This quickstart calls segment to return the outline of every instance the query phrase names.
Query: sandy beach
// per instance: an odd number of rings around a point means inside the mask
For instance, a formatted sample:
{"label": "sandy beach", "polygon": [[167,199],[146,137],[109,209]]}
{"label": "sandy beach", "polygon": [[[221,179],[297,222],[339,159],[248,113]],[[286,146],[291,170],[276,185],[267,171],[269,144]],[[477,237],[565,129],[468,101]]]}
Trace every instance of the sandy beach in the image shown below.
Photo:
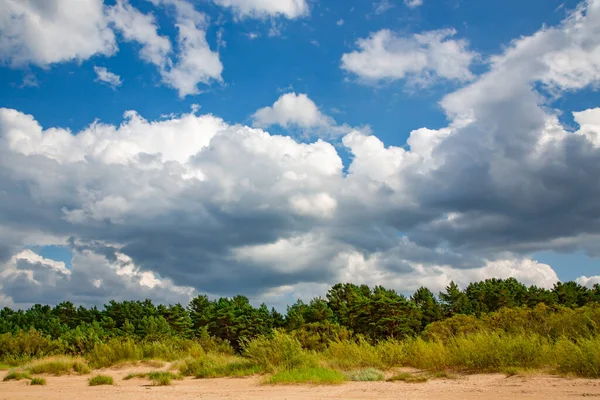
{"label": "sandy beach", "polygon": [[[458,379],[446,379],[432,380],[422,383],[388,382],[349,382],[341,385],[327,386],[296,385],[290,386],[280,386],[264,385],[262,377],[241,378],[203,379],[187,378],[181,381],[175,381],[169,386],[152,386],[148,380],[142,379],[122,380],[130,373],[151,371],[150,367],[126,367],[126,368],[95,371],[89,376],[70,375],[57,377],[46,376],[47,386],[30,386],[27,380],[0,382],[0,400],[66,400],[70,399],[99,400],[125,399],[129,400],[148,399],[175,399],[179,400],[198,399],[271,399],[275,400],[310,399],[463,399],[560,399],[590,397],[600,397],[600,380],[572,379],[540,375],[507,377],[500,374],[485,374],[465,376]],[[87,385],[89,377],[98,374],[109,375],[114,378],[115,385],[91,387]],[[1,372],[3,378],[6,372]]]}

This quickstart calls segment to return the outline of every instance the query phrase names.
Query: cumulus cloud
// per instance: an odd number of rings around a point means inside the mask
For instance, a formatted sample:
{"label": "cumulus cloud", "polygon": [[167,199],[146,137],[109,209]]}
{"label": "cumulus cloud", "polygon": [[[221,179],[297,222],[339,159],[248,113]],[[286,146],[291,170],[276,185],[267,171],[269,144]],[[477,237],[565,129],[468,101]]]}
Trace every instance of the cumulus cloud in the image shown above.
{"label": "cumulus cloud", "polygon": [[82,0],[75,2],[68,0],[0,0],[2,12],[0,16],[0,60],[14,67],[32,64],[44,67],[51,64],[74,60],[83,61],[97,54],[112,55],[117,49],[113,32],[107,25],[108,21],[105,17],[103,0]]}
{"label": "cumulus cloud", "polygon": [[[565,129],[547,97],[597,85],[595,51],[600,39],[600,0],[589,0],[558,26],[544,28],[532,35],[519,38],[490,60],[490,70],[445,97],[440,104],[451,123],[440,129],[422,128],[412,131],[406,146],[387,146],[381,139],[357,130],[346,132],[341,143],[351,155],[345,169],[336,147],[322,139],[305,143],[256,128],[228,124],[217,117],[193,112],[150,121],[130,110],[120,125],[96,122],[76,133],[59,127],[42,127],[35,117],[13,109],[0,109],[0,263],[3,275],[2,303],[27,304],[36,299],[74,298],[94,303],[104,296],[115,297],[109,288],[166,299],[194,290],[222,295],[244,293],[257,300],[265,298],[281,303],[298,293],[305,296],[340,281],[380,284],[406,293],[422,285],[440,290],[452,279],[463,285],[472,280],[513,276],[525,282],[549,288],[558,278],[550,266],[532,261],[531,254],[544,250],[600,252],[600,221],[600,158],[598,109],[592,108],[575,113],[576,130]],[[67,242],[74,254],[73,268],[66,274],[61,266],[21,253],[27,244]],[[309,126],[322,117],[317,108],[273,106],[266,110],[272,124]],[[579,55],[571,60],[574,70],[552,62],[558,54]],[[315,105],[293,93],[288,98],[305,106]],[[45,278],[54,283],[43,287],[34,286]],[[596,278],[581,278],[589,286]]]}
{"label": "cumulus cloud", "polygon": [[109,71],[104,67],[94,66],[94,71],[96,74],[96,81],[101,82],[108,85],[114,89],[122,85],[122,82],[120,76]]}
{"label": "cumulus cloud", "polygon": [[260,109],[253,115],[253,126],[266,127],[273,125],[279,125],[285,127],[295,125],[306,128],[324,125],[329,125],[332,121],[332,119],[322,114],[316,104],[305,94],[298,94],[291,92],[282,95],[272,106],[268,106]]}
{"label": "cumulus cloud", "polygon": [[361,79],[368,82],[376,82],[382,80],[392,80],[408,79],[411,83],[426,84],[440,78],[449,80],[468,81],[474,78],[469,68],[478,54],[468,49],[468,43],[461,39],[456,40],[451,38],[457,33],[452,29],[446,29],[426,32],[409,36],[401,36],[389,30],[385,29],[371,34],[368,38],[358,39],[357,43],[358,50],[342,55],[342,68],[347,71],[356,75]]}
{"label": "cumulus cloud", "polygon": [[215,4],[224,7],[231,8],[236,15],[241,18],[248,17],[258,18],[275,17],[281,16],[289,19],[293,19],[307,15],[309,12],[309,7],[306,0],[213,0]]}
{"label": "cumulus cloud", "polygon": [[171,43],[168,37],[159,35],[158,28],[155,17],[151,14],[144,14],[134,7],[126,0],[118,0],[114,6],[107,9],[107,17],[116,30],[122,34],[124,40],[137,42],[142,46],[139,52],[142,59],[155,65],[160,68],[164,68],[167,63],[167,58],[171,51]]}
{"label": "cumulus cloud", "polygon": [[[158,25],[153,13],[144,14],[130,4],[128,0],[117,0],[113,6],[105,6],[102,0],[83,0],[73,3],[68,0],[50,0],[41,2],[36,0],[0,0],[0,6],[4,12],[0,18],[0,61],[15,67],[34,64],[44,67],[52,64],[74,60],[83,61],[95,55],[111,56],[117,51],[117,45],[113,29],[120,34],[124,41],[140,43],[139,56],[157,67],[163,83],[177,90],[181,97],[198,94],[200,85],[222,80],[221,75],[223,68],[218,52],[212,51],[206,39],[206,31],[209,22],[206,15],[196,10],[193,5],[185,0],[149,0],[156,6],[163,6],[174,10],[175,24],[178,30],[176,52],[172,47],[170,39],[158,33]],[[115,77],[98,71],[99,80],[118,87]]]}
{"label": "cumulus cloud", "polygon": [[175,62],[168,58],[160,67],[160,71],[163,82],[176,89],[181,97],[200,93],[199,84],[207,84],[214,80],[221,81],[223,68],[218,52],[212,52],[206,38],[206,30],[208,26],[208,16],[196,10],[192,4],[184,0],[149,0],[158,5],[165,5],[174,9],[175,13],[176,24],[178,31],[177,41],[178,54]]}
{"label": "cumulus cloud", "polygon": [[173,285],[168,279],[161,279],[151,272],[140,270],[129,257],[118,253],[112,261],[100,254],[96,254],[87,250],[73,253],[72,269],[67,269],[63,263],[44,258],[30,250],[25,250],[13,256],[0,272],[2,292],[16,304],[25,307],[38,303],[46,303],[55,304],[65,299],[65,293],[69,294],[69,300],[79,304],[103,306],[108,298],[119,300],[143,300],[150,297],[164,304],[180,302],[186,304],[195,292],[192,288]]}

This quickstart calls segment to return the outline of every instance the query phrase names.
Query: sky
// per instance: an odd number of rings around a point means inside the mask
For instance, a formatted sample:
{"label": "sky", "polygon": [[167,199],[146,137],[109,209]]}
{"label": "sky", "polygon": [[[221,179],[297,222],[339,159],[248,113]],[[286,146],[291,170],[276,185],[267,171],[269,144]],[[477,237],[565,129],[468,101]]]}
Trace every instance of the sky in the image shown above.
{"label": "sky", "polygon": [[550,288],[558,281],[574,280],[591,288],[600,278],[600,0],[490,0],[77,0],[0,0],[0,215],[0,306],[23,308],[36,303],[55,304],[65,299],[82,305],[101,305],[111,300],[152,299],[161,303],[186,303],[198,293],[213,297],[240,294],[283,310],[295,300],[323,296],[335,282],[382,285],[408,295],[422,285],[439,292],[452,280],[462,287],[480,279],[514,277],[527,284]]}

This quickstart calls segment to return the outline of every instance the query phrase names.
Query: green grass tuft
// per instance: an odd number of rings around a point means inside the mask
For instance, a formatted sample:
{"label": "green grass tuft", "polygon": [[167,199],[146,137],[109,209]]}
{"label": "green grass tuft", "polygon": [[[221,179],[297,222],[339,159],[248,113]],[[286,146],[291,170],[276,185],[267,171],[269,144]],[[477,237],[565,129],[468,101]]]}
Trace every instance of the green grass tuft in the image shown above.
{"label": "green grass tuft", "polygon": [[35,377],[31,379],[30,385],[46,385],[46,381],[45,378],[39,377]]}
{"label": "green grass tuft", "polygon": [[97,375],[97,376],[90,378],[88,382],[89,382],[89,386],[109,385],[113,385],[114,384],[113,379],[112,377],[103,375]]}
{"label": "green grass tuft", "polygon": [[346,378],[341,372],[327,368],[319,367],[302,367],[289,370],[282,370],[270,376],[267,382],[271,384],[314,384],[318,385],[333,384],[340,384],[347,380]]}
{"label": "green grass tuft", "polygon": [[404,372],[396,375],[386,380],[390,382],[401,381],[403,381],[409,383],[423,383],[428,381],[428,377],[424,375],[417,375],[409,373]]}
{"label": "green grass tuft", "polygon": [[31,375],[27,372],[21,371],[11,371],[4,377],[3,381],[16,380],[27,379],[31,379]]}
{"label": "green grass tuft", "polygon": [[352,381],[380,381],[384,380],[384,373],[378,369],[372,368],[363,369],[346,372],[345,374],[348,379]]}
{"label": "green grass tuft", "polygon": [[129,374],[122,379],[124,380],[128,380],[136,378],[145,378],[147,377],[147,373],[131,373]]}
{"label": "green grass tuft", "polygon": [[181,375],[163,371],[154,371],[148,373],[147,376],[152,382],[153,386],[163,386],[170,385],[173,379],[179,380],[184,378]]}
{"label": "green grass tuft", "polygon": [[32,362],[22,367],[33,374],[52,374],[58,376],[74,372],[80,374],[89,374],[91,371],[89,366],[82,359],[67,357],[51,357],[53,358],[40,359]]}

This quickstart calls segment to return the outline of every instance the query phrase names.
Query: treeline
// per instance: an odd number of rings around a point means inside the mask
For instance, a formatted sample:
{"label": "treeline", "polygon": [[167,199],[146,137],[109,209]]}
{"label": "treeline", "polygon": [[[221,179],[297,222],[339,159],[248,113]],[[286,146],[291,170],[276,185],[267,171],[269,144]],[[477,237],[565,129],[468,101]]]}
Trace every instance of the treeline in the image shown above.
{"label": "treeline", "polygon": [[[29,356],[37,356],[35,341],[28,341],[28,349],[9,347],[8,343],[26,332],[28,337],[39,337],[39,347],[45,339],[61,347],[61,351],[73,354],[85,354],[100,344],[117,337],[148,342],[167,338],[203,340],[213,346],[231,346],[238,352],[249,339],[271,334],[276,328],[288,332],[307,349],[324,351],[332,341],[360,338],[372,343],[388,339],[401,339],[420,336],[426,337],[450,335],[475,330],[495,322],[488,315],[502,309],[522,309],[510,318],[525,318],[518,327],[526,326],[527,320],[545,319],[554,314],[564,316],[565,310],[600,304],[600,285],[595,285],[591,290],[574,282],[557,283],[551,290],[525,285],[511,278],[507,279],[491,279],[471,284],[461,291],[454,282],[437,296],[427,288],[421,287],[409,298],[380,286],[372,288],[365,285],[336,284],[328,292],[325,298],[316,298],[307,303],[299,301],[288,307],[285,316],[265,305],[254,307],[245,296],[210,300],[205,296],[198,296],[187,305],[155,305],[151,300],[137,301],[110,302],[101,309],[76,306],[67,300],[53,307],[37,304],[26,310],[12,310],[4,307],[0,312],[0,358],[19,351]],[[535,310],[537,314],[527,314],[527,310]],[[535,332],[543,336],[549,332]]]}

